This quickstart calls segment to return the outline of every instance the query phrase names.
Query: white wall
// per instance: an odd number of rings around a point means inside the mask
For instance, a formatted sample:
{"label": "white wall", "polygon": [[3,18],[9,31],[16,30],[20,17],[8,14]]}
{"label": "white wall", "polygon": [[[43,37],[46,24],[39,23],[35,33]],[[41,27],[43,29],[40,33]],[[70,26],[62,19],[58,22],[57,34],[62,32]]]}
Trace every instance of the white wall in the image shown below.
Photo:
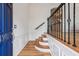
{"label": "white wall", "polygon": [[[38,35],[39,37],[42,33],[47,32],[47,17],[51,16],[50,15],[50,9],[55,7],[59,5],[60,4],[53,4],[49,3],[51,4],[46,3],[48,4],[44,3],[39,4],[41,3],[34,4],[36,3],[32,4],[23,4],[19,3],[18,5],[18,3],[14,3],[13,6],[13,26],[16,25],[17,25],[17,28],[13,30],[15,31],[13,31],[14,33],[13,48],[13,55],[17,55],[23,48],[25,45],[25,43],[26,45],[29,39],[31,40],[35,40],[34,39],[38,38]],[[35,30],[36,27],[42,23],[43,22],[45,22],[45,25],[44,25],[40,28],[37,30]]]}
{"label": "white wall", "polygon": [[76,16],[75,14],[76,18],[75,20],[77,21],[75,21],[76,23],[76,31],[78,31],[79,33],[79,3],[76,3]]}
{"label": "white wall", "polygon": [[16,27],[18,28],[14,29],[13,33],[14,31],[14,35],[13,46],[13,55],[17,55],[23,48],[28,41],[29,37],[28,39],[29,36],[28,35],[28,19],[29,21],[28,14],[29,14],[28,11],[28,4],[24,4],[18,3],[20,4],[16,3],[18,4],[14,3],[13,6],[13,26],[16,25],[18,26]]}
{"label": "white wall", "polygon": [[[38,35],[39,37],[42,33],[47,32],[47,17],[51,16],[50,15],[50,9],[51,9],[58,6],[60,4],[48,3],[36,3],[34,4],[29,4],[30,7],[29,8],[30,15],[29,16],[29,28],[30,26],[29,30],[30,36],[29,35],[30,40],[34,40],[34,39],[38,38]],[[45,24],[37,30],[34,29],[42,23],[45,22]]]}

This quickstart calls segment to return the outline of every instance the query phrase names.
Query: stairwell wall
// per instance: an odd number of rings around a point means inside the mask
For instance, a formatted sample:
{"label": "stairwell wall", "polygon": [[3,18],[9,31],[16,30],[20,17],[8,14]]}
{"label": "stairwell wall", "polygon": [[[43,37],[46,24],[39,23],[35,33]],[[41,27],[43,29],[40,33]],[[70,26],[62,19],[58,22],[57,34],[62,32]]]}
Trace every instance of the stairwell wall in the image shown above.
{"label": "stairwell wall", "polygon": [[[58,3],[53,4],[55,3],[33,3],[28,5],[30,6],[29,9],[29,15],[30,13],[29,18],[29,36],[30,40],[34,40],[40,36],[42,35],[40,34],[44,34],[42,33],[47,32],[47,17],[51,16],[50,15],[50,10],[53,8],[58,6],[60,4]],[[45,22],[45,24],[38,29],[36,30],[34,29],[42,23]]]}

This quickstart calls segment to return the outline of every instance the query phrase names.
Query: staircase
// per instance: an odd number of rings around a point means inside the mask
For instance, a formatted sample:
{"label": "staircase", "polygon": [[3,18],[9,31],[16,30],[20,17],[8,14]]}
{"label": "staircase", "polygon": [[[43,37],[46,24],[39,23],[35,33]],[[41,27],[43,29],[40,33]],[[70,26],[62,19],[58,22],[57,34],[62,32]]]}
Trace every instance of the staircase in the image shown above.
{"label": "staircase", "polygon": [[50,50],[48,45],[48,41],[45,35],[43,35],[34,41],[29,41],[22,51],[20,52],[18,56],[50,56]]}
{"label": "staircase", "polygon": [[46,35],[43,35],[37,39],[35,45],[35,47],[38,51],[43,52],[50,53],[50,51],[47,38]]}

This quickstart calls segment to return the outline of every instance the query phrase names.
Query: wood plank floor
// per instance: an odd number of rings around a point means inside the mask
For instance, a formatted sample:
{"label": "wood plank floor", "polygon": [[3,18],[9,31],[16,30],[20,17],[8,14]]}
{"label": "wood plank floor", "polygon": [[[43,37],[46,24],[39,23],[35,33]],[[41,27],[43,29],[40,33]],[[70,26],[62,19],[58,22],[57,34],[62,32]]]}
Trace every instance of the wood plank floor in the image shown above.
{"label": "wood plank floor", "polygon": [[37,41],[29,41],[28,43],[24,48],[19,54],[18,56],[50,56],[50,53],[41,52],[36,50],[34,47],[36,43],[35,42]]}

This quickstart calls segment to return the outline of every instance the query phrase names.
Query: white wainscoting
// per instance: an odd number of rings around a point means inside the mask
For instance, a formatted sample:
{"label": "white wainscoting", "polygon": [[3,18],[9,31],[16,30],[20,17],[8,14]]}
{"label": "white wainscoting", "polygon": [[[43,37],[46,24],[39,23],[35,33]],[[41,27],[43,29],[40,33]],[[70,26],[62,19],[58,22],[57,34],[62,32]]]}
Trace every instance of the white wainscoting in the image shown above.
{"label": "white wainscoting", "polygon": [[79,56],[79,53],[78,53],[70,48],[66,46],[51,36],[49,35],[47,35],[48,39],[49,46],[50,48],[51,54],[55,56]]}

